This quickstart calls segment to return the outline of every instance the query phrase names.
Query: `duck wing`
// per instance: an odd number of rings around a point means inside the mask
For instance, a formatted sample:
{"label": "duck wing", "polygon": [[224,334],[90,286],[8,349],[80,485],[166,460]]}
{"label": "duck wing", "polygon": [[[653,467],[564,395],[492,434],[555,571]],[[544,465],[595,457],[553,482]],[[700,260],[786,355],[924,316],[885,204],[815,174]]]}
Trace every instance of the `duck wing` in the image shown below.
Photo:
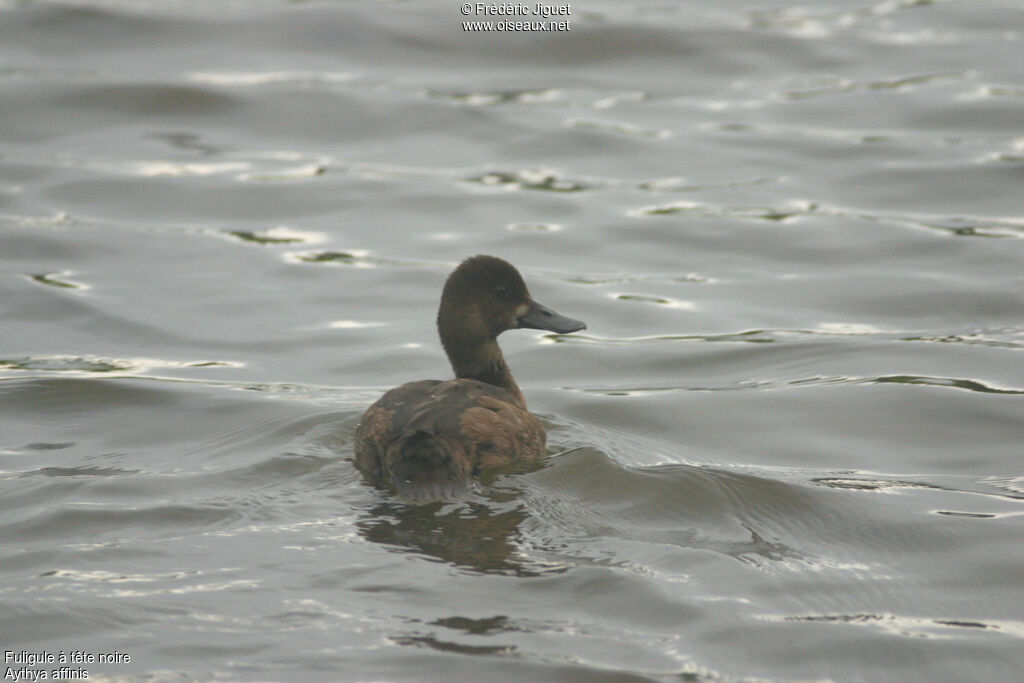
{"label": "duck wing", "polygon": [[428,380],[406,384],[389,391],[368,409],[356,433],[356,465],[377,483],[390,484],[402,494],[418,499],[450,496],[467,487],[472,476],[485,470],[498,469],[534,461],[544,454],[545,433],[540,421],[526,410],[519,400],[503,389],[470,378],[447,381]]}

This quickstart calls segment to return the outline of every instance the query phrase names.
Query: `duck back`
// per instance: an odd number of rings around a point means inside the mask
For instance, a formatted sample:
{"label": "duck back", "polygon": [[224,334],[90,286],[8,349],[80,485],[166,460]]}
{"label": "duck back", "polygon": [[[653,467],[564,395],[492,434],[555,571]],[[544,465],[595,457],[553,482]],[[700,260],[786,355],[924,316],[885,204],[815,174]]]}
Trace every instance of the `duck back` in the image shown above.
{"label": "duck back", "polygon": [[545,432],[539,420],[527,411],[521,400],[504,389],[473,379],[456,379],[448,381],[428,380],[412,382],[390,390],[368,409],[355,435],[357,466],[376,483],[392,485],[401,496],[415,500],[427,500],[457,495],[469,486],[474,476],[485,470],[497,470],[535,461],[544,454]]}

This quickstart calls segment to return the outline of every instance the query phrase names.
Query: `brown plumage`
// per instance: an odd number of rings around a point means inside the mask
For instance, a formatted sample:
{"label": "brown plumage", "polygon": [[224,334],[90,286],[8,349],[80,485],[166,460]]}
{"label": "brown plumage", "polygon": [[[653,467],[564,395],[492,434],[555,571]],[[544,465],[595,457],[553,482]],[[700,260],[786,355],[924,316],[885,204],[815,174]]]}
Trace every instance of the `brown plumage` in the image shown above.
{"label": "brown plumage", "polygon": [[425,500],[449,497],[463,490],[478,473],[538,460],[544,453],[546,435],[542,423],[527,410],[523,395],[514,381],[495,338],[507,329],[528,328],[568,333],[586,328],[584,323],[563,317],[532,300],[519,272],[507,262],[491,256],[475,256],[461,263],[445,282],[437,319],[440,339],[457,378],[449,381],[427,380],[411,382],[388,391],[366,411],[355,433],[356,464],[373,482],[389,486],[408,499]]}

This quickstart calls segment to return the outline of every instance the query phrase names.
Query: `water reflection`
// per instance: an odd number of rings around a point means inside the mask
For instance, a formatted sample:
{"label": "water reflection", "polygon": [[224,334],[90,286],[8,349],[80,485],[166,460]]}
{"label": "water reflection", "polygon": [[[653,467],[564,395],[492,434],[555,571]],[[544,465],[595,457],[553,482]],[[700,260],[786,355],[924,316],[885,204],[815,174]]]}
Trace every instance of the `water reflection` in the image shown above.
{"label": "water reflection", "polygon": [[460,500],[414,505],[387,499],[367,509],[356,525],[363,538],[403,552],[410,552],[481,573],[542,576],[565,572],[580,566],[610,566],[643,573],[656,571],[637,558],[624,562],[619,558],[620,544],[647,541],[685,551],[711,551],[763,570],[769,563],[814,562],[813,558],[780,540],[784,527],[765,526],[762,508],[786,508],[794,513],[814,504],[784,482],[703,467],[677,464],[638,468],[624,466],[598,449],[582,448],[549,460],[546,467],[504,478]]}
{"label": "water reflection", "polygon": [[357,525],[360,534],[368,540],[402,551],[411,552],[478,572],[532,576],[538,573],[519,558],[517,541],[521,525],[527,516],[526,510],[513,494],[491,491],[487,497],[455,502],[435,502],[423,505],[411,505],[395,502],[383,502],[369,509]]}

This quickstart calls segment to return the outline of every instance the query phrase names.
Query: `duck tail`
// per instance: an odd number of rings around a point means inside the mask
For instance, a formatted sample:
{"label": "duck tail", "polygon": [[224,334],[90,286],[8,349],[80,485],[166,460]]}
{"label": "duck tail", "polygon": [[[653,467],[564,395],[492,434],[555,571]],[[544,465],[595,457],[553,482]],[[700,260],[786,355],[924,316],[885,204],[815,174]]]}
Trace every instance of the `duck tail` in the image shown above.
{"label": "duck tail", "polygon": [[388,447],[385,457],[387,469],[399,495],[417,502],[423,502],[450,497],[459,493],[468,487],[471,473],[469,454],[458,440],[426,430],[419,429],[399,438]]}

